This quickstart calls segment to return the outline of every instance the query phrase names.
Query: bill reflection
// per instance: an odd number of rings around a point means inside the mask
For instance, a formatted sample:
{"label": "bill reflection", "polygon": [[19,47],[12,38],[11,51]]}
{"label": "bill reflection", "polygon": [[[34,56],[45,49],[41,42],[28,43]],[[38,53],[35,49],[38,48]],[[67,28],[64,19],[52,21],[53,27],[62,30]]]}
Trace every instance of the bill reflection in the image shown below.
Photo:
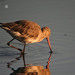
{"label": "bill reflection", "polygon": [[[46,68],[45,68],[42,66],[34,66],[31,64],[25,64],[25,58],[24,54],[22,54],[18,57],[14,59],[16,60],[13,60],[8,63],[7,62],[7,67],[13,71],[10,75],[51,75],[50,68],[49,67],[51,59],[52,53],[51,53],[49,57],[46,65],[45,64]],[[24,67],[19,67],[15,70],[16,69],[10,66],[13,65],[15,61],[20,60],[22,57],[23,61]]]}

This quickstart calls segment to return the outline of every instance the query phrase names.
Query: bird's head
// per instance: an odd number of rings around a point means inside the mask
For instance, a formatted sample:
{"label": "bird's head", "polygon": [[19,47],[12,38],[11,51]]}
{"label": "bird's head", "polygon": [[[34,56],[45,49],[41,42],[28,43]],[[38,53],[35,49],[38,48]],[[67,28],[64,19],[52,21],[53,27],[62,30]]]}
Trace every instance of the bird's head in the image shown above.
{"label": "bird's head", "polygon": [[47,41],[50,49],[50,53],[52,53],[51,45],[49,39],[49,37],[51,33],[50,29],[47,27],[43,27],[42,30],[44,37],[44,39],[45,37]]}
{"label": "bird's head", "polygon": [[43,34],[45,38],[49,38],[49,37],[51,33],[50,29],[47,27],[43,27],[42,30]]}

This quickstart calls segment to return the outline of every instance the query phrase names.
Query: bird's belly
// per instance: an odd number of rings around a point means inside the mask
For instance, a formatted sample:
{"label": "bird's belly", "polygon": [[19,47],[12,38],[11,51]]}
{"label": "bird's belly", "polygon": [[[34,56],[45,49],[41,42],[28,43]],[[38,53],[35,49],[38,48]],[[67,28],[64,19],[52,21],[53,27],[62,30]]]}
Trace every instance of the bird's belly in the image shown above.
{"label": "bird's belly", "polygon": [[21,42],[23,43],[27,43],[26,44],[38,42],[37,39],[31,38],[27,38],[17,37],[16,39]]}
{"label": "bird's belly", "polygon": [[28,43],[26,44],[31,43],[39,42],[42,41],[38,39],[40,39],[39,36],[35,38],[33,36],[32,38],[27,35],[22,35],[22,34],[18,32],[12,31],[10,29],[6,28],[4,28],[13,38],[18,40],[19,41],[23,43]]}
{"label": "bird's belly", "polygon": [[8,32],[13,38],[18,40],[19,41],[23,43],[28,43],[26,44],[30,43],[34,43],[38,41],[37,37],[36,39],[34,38],[35,37],[31,38],[30,37],[26,35],[21,35],[19,32],[9,31]]}

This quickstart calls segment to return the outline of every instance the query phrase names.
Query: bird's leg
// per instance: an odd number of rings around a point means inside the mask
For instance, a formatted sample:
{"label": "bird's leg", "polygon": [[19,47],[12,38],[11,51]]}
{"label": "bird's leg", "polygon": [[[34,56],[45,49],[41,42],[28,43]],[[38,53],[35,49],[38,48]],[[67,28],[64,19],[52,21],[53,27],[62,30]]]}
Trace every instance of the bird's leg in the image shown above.
{"label": "bird's leg", "polygon": [[21,53],[22,49],[17,48],[12,45],[9,44],[14,40],[14,38],[8,42],[7,45],[20,51]]}
{"label": "bird's leg", "polygon": [[25,53],[25,49],[26,43],[24,45],[23,51],[22,49],[21,54]]}

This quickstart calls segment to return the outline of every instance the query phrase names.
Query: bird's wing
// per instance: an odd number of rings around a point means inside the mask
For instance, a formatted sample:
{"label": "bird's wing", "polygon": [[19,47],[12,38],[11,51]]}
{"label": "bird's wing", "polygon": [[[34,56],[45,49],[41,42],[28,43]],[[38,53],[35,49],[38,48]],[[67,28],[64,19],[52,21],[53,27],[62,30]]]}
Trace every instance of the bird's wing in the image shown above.
{"label": "bird's wing", "polygon": [[37,37],[39,34],[40,29],[41,30],[40,26],[36,23],[31,21],[23,20],[19,20],[21,21],[17,21],[8,23],[3,23],[2,26],[11,30],[12,31],[18,32],[22,34],[23,36],[24,34],[29,36],[30,37]]}

